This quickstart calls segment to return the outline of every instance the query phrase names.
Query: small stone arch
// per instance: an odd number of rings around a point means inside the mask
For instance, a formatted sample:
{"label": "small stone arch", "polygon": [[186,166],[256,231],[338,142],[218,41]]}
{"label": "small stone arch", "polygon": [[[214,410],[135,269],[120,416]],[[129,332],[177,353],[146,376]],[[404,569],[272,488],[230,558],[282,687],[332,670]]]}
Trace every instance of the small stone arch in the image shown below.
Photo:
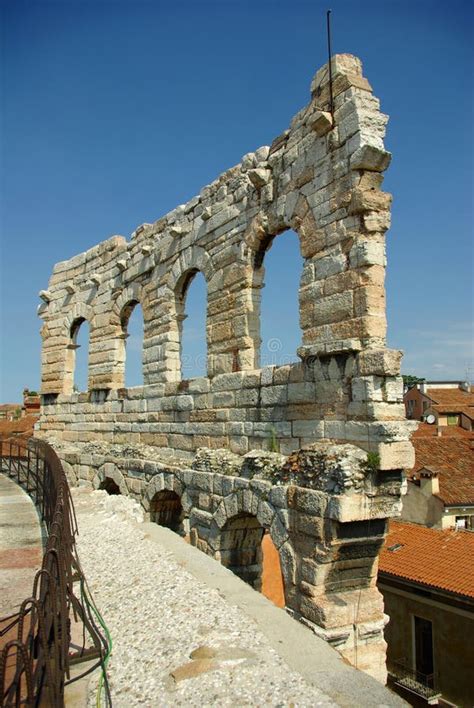
{"label": "small stone arch", "polygon": [[142,504],[146,512],[149,512],[151,499],[159,492],[166,490],[176,493],[181,499],[185,493],[184,485],[173,472],[167,471],[155,473],[152,478],[143,491],[142,498]]}
{"label": "small stone arch", "polygon": [[196,246],[190,246],[182,252],[172,267],[168,279],[168,286],[174,294],[186,283],[186,279],[190,273],[201,272],[208,283],[214,274],[215,270],[211,257],[202,247]]}
{"label": "small stone arch", "polygon": [[221,530],[219,555],[221,563],[239,577],[257,590],[261,590],[263,553],[262,552],[262,543],[265,530],[254,515],[244,512],[236,515],[227,520]]}
{"label": "small stone arch", "polygon": [[[233,570],[240,577],[257,589],[260,589],[262,568],[261,547],[264,533],[267,531],[279,555],[284,584],[285,599],[296,581],[296,570],[293,552],[283,514],[267,501],[250,489],[236,491],[224,498],[213,515],[208,542],[215,555],[225,565]],[[247,528],[249,547],[238,549],[237,555],[232,547],[239,543],[240,537],[244,538]],[[253,567],[247,572],[243,566],[252,560],[256,562],[251,563]]]}
{"label": "small stone arch", "polygon": [[71,335],[71,331],[75,322],[79,320],[88,321],[91,328],[91,334],[95,324],[95,313],[93,307],[83,302],[76,302],[68,313],[64,319],[62,328],[63,336],[69,339]]}
{"label": "small stone arch", "polygon": [[149,503],[149,509],[150,521],[168,528],[181,535],[186,535],[183,527],[184,515],[184,511],[182,505],[180,496],[174,491],[164,489],[155,493]]}
{"label": "small stone arch", "polygon": [[138,283],[132,283],[122,290],[115,299],[111,310],[110,321],[110,326],[118,328],[121,332],[123,323],[123,311],[132,303],[141,305],[143,311],[144,319],[151,317],[152,312],[148,307],[148,299],[143,286]]}
{"label": "small stone arch", "polygon": [[124,495],[128,495],[128,488],[124,477],[120,470],[112,463],[106,463],[100,467],[92,481],[92,484],[95,490],[102,489],[107,489],[107,484],[112,489],[111,481],[118,489],[120,494]]}
{"label": "small stone arch", "polygon": [[78,477],[72,465],[64,460],[61,460],[61,464],[68,480],[69,484],[72,486],[77,486],[78,482]]}

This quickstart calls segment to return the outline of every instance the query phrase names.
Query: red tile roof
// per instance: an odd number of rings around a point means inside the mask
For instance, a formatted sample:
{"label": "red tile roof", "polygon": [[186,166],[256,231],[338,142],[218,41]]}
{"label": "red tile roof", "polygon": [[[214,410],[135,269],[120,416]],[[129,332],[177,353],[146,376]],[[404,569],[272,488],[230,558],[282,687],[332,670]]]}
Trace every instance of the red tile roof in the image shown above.
{"label": "red tile roof", "polygon": [[408,479],[419,479],[419,471],[423,468],[438,471],[439,485],[439,491],[437,495],[446,505],[467,504],[474,504],[474,452],[471,446],[474,438],[471,432],[466,436],[446,436],[439,437],[415,436],[411,439],[415,449],[415,465],[408,475]]}
{"label": "red tile roof", "polygon": [[465,409],[471,409],[471,415],[474,410],[474,394],[472,391],[468,392],[458,388],[447,389],[439,388],[428,388],[426,394],[433,402],[437,406],[434,406],[438,412],[450,412],[455,413]]}
{"label": "red tile roof", "polygon": [[444,530],[431,529],[420,525],[395,521],[391,521],[387,538],[379,558],[379,570],[391,576],[413,581],[421,585],[451,592],[474,599],[474,532],[450,529]]}
{"label": "red tile roof", "polygon": [[18,419],[10,421],[4,420],[0,420],[0,435],[4,436],[20,434],[24,434],[33,435],[34,431],[34,424],[39,420],[39,415],[31,414]]}
{"label": "red tile roof", "polygon": [[[439,427],[436,425],[431,425],[424,422],[420,422],[418,428],[413,434],[412,438],[423,437],[457,437],[474,438],[473,433],[457,425],[443,426]],[[437,434],[441,432],[441,436]]]}

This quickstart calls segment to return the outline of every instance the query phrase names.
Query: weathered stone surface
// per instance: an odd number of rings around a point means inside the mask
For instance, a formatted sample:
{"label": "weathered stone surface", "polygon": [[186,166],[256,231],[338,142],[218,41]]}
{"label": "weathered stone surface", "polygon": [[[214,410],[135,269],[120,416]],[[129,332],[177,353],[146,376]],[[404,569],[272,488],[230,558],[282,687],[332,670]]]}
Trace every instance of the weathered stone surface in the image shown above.
{"label": "weathered stone surface", "polygon": [[359,372],[361,376],[371,375],[384,376],[397,376],[400,372],[400,365],[403,354],[400,350],[378,349],[367,349],[359,353],[357,361]]}
{"label": "weathered stone surface", "polygon": [[[332,56],[334,107],[330,109],[327,65],[313,78],[311,103],[294,117],[288,130],[270,144],[248,154],[189,201],[151,224],[139,225],[129,241],[117,236],[55,266],[47,290],[41,291],[43,403],[38,436],[50,439],[67,464],[69,478],[97,487],[114,484],[120,493],[137,498],[149,515],[173,519],[173,529],[189,534],[192,544],[222,561],[258,589],[261,575],[261,538],[268,531],[280,555],[287,604],[351,659],[356,637],[372,649],[364,654],[368,671],[380,674],[380,659],[385,649],[379,625],[384,617],[371,588],[378,549],[385,531],[385,519],[399,512],[401,480],[399,470],[412,466],[411,429],[401,409],[400,352],[387,349],[384,282],[386,259],[384,231],[389,227],[391,196],[381,191],[382,173],[391,160],[383,145],[386,121],[355,56]],[[266,252],[273,239],[289,228],[296,230],[304,262],[299,293],[302,362],[260,368],[260,303]],[[183,380],[180,358],[186,289],[197,271],[207,282],[207,377]],[[124,388],[128,320],[137,302],[141,305],[144,319],[143,386]],[[88,392],[73,392],[77,332],[85,320],[90,326]],[[357,545],[368,519],[381,532]],[[193,672],[199,662],[215,662],[215,657],[201,657],[180,672]],[[354,617],[354,605],[371,607],[374,612]],[[346,612],[334,600],[343,593]],[[359,571],[352,564],[358,552]]]}
{"label": "weathered stone surface", "polygon": [[313,118],[311,125],[313,129],[320,137],[326,134],[332,129],[333,125],[333,121],[331,113],[322,111],[316,111]]}

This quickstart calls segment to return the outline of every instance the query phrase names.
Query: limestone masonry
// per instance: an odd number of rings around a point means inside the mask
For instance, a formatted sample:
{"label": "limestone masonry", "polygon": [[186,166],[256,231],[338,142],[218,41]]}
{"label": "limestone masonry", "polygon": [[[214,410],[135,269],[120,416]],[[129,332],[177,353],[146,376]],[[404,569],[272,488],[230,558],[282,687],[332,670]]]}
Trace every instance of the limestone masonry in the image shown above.
{"label": "limestone masonry", "polygon": [[[355,665],[385,680],[384,616],[382,599],[375,586],[378,552],[383,542],[388,518],[400,514],[403,470],[414,465],[410,434],[416,424],[405,420],[400,373],[401,352],[385,348],[385,231],[389,227],[391,195],[381,191],[382,175],[391,159],[383,144],[386,121],[356,56],[338,55],[332,58],[334,115],[329,112],[328,66],[319,69],[311,86],[311,102],[295,116],[287,130],[270,144],[250,153],[194,198],[152,224],[142,224],[129,240],[117,235],[84,253],[56,265],[47,290],[42,291],[42,409],[38,434],[54,444],[72,480],[129,494],[140,501],[153,520],[190,532],[191,541],[258,588],[260,583],[262,535],[268,530],[281,556],[287,608],[337,648]],[[265,254],[275,237],[289,228],[297,232],[304,261],[299,292],[301,339],[298,363],[260,368],[259,313]],[[180,343],[187,286],[199,270],[207,281],[207,377],[181,380]],[[125,344],[130,313],[139,302],[144,316],[143,387],[124,388]],[[88,392],[73,393],[73,382],[77,331],[86,319],[90,326]]]}

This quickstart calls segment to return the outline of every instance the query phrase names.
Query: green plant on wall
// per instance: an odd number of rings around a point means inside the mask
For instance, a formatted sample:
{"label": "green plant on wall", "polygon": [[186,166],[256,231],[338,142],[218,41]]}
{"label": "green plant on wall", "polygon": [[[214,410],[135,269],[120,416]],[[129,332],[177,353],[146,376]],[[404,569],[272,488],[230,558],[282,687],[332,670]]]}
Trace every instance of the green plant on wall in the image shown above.
{"label": "green plant on wall", "polygon": [[269,450],[270,452],[279,453],[280,451],[280,447],[279,442],[276,436],[276,431],[274,427],[275,426],[272,426],[270,431]]}
{"label": "green plant on wall", "polygon": [[375,472],[379,469],[380,465],[380,457],[379,453],[371,451],[367,453],[367,460],[362,463],[362,468],[367,472]]}

